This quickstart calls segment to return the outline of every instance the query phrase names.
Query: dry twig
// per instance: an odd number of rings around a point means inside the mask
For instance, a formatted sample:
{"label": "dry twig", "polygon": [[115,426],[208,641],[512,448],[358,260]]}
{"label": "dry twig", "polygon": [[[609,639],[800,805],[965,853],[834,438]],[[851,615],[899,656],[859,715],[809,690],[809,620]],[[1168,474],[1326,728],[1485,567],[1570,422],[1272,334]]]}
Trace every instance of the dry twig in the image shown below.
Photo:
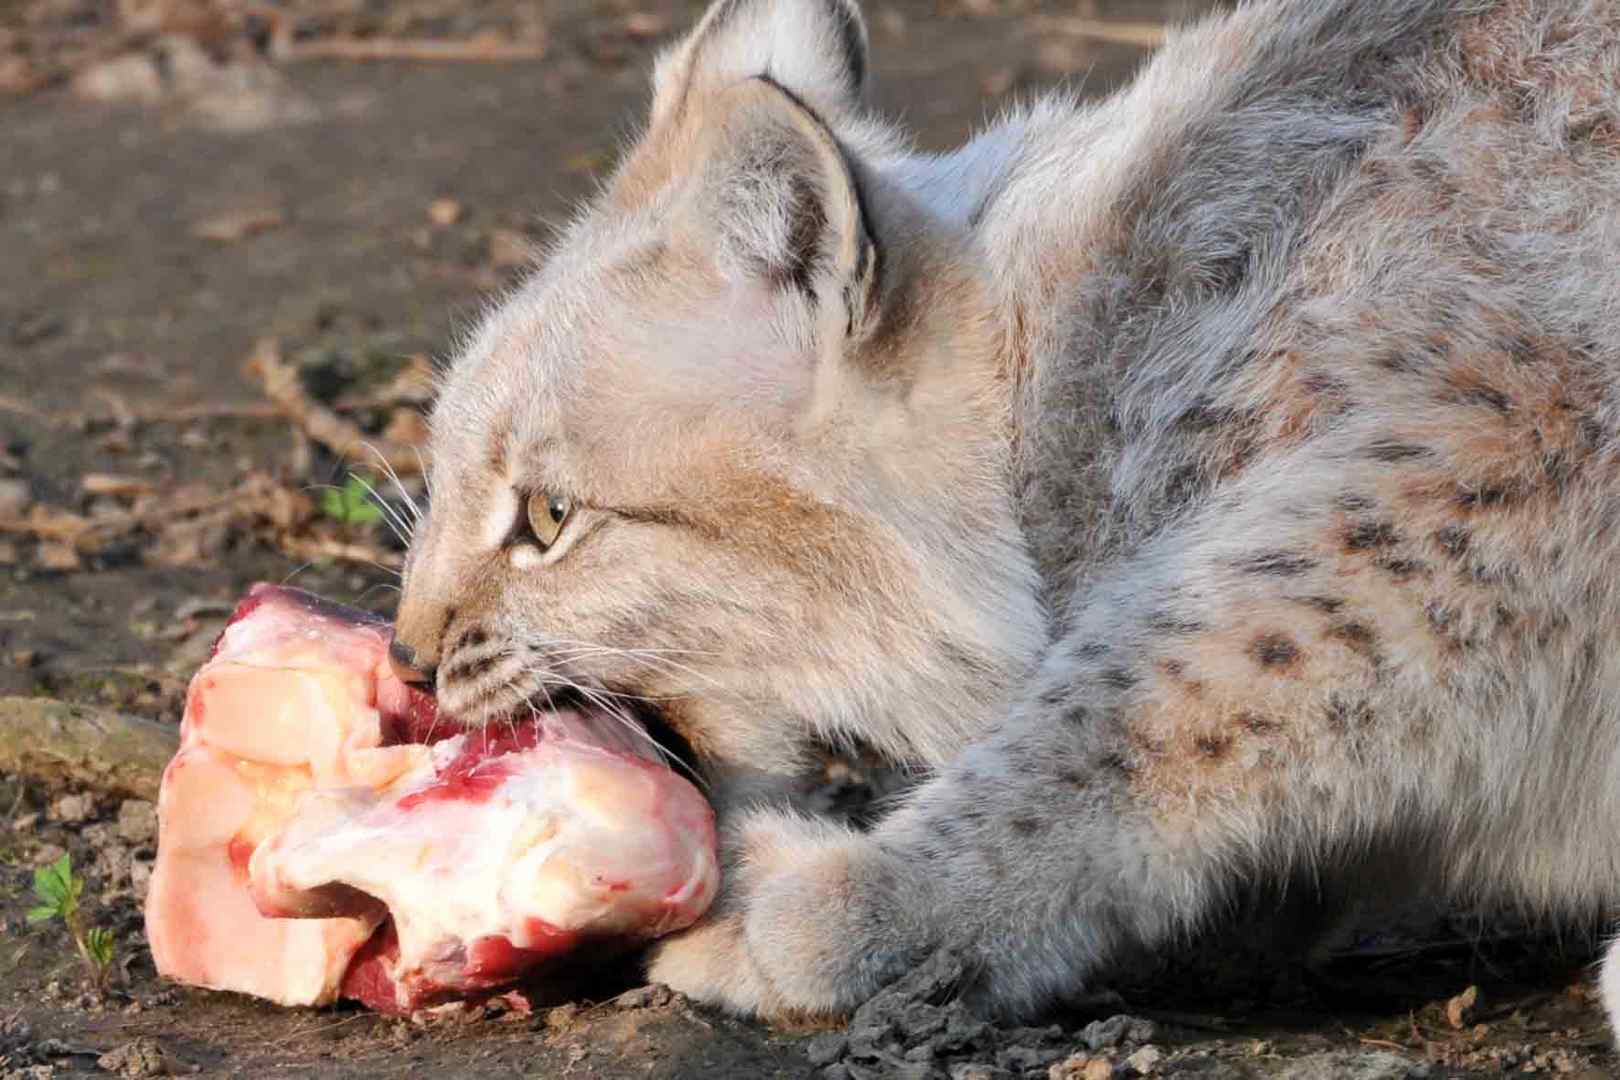
{"label": "dry twig", "polygon": [[260,384],[268,398],[275,403],[288,420],[343,459],[361,458],[374,449],[399,476],[420,473],[422,467],[417,448],[382,438],[368,437],[358,426],[338,415],[336,411],[310,397],[301,385],[296,368],[283,359],[278,341],[267,337],[257,343],[246,365],[247,374]]}

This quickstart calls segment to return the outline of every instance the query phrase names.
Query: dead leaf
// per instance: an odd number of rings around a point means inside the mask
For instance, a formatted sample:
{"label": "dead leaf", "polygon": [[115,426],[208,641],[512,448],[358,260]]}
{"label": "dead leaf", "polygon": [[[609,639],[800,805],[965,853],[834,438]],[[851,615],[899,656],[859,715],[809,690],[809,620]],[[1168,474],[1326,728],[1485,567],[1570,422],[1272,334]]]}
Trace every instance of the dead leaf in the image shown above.
{"label": "dead leaf", "polygon": [[87,473],[81,477],[81,492],[88,496],[108,496],[122,498],[134,498],[139,496],[156,494],[157,486],[144,478],[100,473]]}
{"label": "dead leaf", "polygon": [[72,544],[60,541],[44,541],[39,546],[36,552],[35,560],[38,566],[46,570],[63,571],[79,570],[82,564],[78,553]]}
{"label": "dead leaf", "polygon": [[285,213],[281,209],[270,206],[256,206],[235,209],[202,220],[192,225],[191,234],[201,239],[224,243],[236,242],[251,236],[280,227],[286,223]]}
{"label": "dead leaf", "polygon": [[1454,1030],[1461,1030],[1472,1023],[1482,1007],[1481,993],[1478,987],[1471,985],[1461,993],[1447,1001],[1445,1007],[1445,1015],[1448,1023]]}
{"label": "dead leaf", "polygon": [[454,225],[462,218],[464,210],[463,205],[453,198],[441,197],[430,203],[427,212],[428,217],[432,224],[442,228]]}

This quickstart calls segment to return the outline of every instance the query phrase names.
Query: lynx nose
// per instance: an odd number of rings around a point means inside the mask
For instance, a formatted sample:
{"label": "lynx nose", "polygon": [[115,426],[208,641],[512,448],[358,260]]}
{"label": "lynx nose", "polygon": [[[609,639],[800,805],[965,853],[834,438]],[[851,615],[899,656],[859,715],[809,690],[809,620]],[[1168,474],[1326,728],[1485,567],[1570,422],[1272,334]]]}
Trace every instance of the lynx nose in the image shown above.
{"label": "lynx nose", "polygon": [[432,685],[434,681],[434,669],[422,667],[415,649],[395,637],[390,642],[388,653],[392,668],[399,679],[409,684]]}

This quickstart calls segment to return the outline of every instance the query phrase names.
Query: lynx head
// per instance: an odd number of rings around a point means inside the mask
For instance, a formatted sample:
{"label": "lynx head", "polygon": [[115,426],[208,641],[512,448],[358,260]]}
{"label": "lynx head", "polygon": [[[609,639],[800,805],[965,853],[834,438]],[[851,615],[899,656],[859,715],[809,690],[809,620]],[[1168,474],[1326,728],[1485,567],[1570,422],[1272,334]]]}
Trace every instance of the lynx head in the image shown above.
{"label": "lynx head", "polygon": [[864,111],[865,32],[849,0],[723,0],[658,64],[649,126],[600,195],[523,285],[487,316],[451,368],[432,417],[432,505],[409,554],[397,624],[396,659],[436,681],[443,710],[472,724],[552,698],[615,704],[634,717],[666,723],[701,757],[772,770],[792,766],[807,738],[859,737],[898,757],[938,761],[983,720],[1034,655],[1043,627],[1010,493],[1008,389],[985,287],[967,244],[882,174],[895,143]]}

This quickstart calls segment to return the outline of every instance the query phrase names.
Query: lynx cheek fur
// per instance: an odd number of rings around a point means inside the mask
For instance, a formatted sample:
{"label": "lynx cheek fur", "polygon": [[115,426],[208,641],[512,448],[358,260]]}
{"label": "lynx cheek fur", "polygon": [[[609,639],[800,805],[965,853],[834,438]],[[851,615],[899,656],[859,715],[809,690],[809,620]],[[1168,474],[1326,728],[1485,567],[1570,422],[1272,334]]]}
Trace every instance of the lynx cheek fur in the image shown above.
{"label": "lynx cheek fur", "polygon": [[[1472,894],[1562,915],[1603,911],[1620,893],[1620,6],[1609,0],[1261,0],[1174,36],[1130,88],[1095,106],[1056,96],[1015,112],[952,155],[918,156],[864,109],[865,32],[847,0],[722,0],[659,65],[646,134],[533,277],[489,315],[448,376],[434,419],[434,505],[411,553],[397,630],[403,655],[435,675],[447,709],[483,722],[559,687],[651,705],[703,761],[734,843],[729,895],[709,921],[653,955],[654,977],[741,1011],[846,1009],[939,947],[968,957],[976,1001],[1012,1015],[1079,988],[1127,948],[1165,946],[1256,882],[1388,855],[1412,892]],[[795,815],[779,803],[809,740],[856,737],[933,773],[898,810],[865,835]],[[1620,1007],[1620,969],[1612,951],[1603,983],[1611,1015]]]}

